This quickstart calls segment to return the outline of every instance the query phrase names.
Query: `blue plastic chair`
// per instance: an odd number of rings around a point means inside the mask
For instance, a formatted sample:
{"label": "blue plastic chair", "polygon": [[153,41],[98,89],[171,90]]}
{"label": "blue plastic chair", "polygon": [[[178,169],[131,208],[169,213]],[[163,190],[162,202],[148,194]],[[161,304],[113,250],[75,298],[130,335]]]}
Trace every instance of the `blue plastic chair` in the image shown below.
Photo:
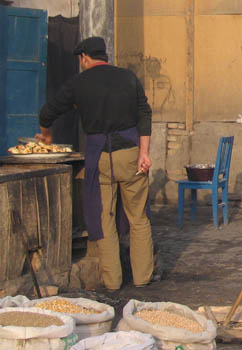
{"label": "blue plastic chair", "polygon": [[[234,137],[232,136],[230,137],[224,137],[220,138],[217,154],[215,166],[212,181],[195,181],[183,180],[177,181],[178,185],[178,225],[181,229],[183,222],[184,196],[184,191],[186,188],[191,189],[191,214],[192,220],[195,220],[195,216],[197,204],[197,190],[200,189],[212,190],[212,207],[214,228],[218,228],[218,208],[220,205],[223,209],[223,218],[224,224],[228,224],[228,188],[230,165],[233,145]],[[222,190],[222,202],[218,204],[218,190],[220,187]]]}

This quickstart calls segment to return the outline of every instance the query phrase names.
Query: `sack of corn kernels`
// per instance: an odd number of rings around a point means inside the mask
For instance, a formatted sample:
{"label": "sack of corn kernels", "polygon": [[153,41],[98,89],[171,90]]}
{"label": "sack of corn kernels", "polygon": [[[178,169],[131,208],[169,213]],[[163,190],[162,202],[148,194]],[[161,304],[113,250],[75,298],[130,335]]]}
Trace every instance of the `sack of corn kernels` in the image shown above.
{"label": "sack of corn kernels", "polygon": [[88,338],[81,340],[80,342],[73,346],[71,350],[157,350],[154,339],[151,335],[135,331],[131,331],[127,332],[119,331],[121,332],[112,332],[106,333],[102,335]]}
{"label": "sack of corn kernels", "polygon": [[11,307],[0,309],[0,350],[58,350],[66,350],[66,343],[61,339],[64,339],[72,334],[75,327],[75,322],[71,317],[62,315],[55,316],[57,315],[51,311],[34,308]]}
{"label": "sack of corn kernels", "polygon": [[166,350],[173,350],[177,347],[186,350],[211,350],[216,349],[215,336],[216,338],[216,329],[212,321],[208,320],[204,317],[195,312],[188,307],[184,305],[168,302],[142,302],[137,300],[131,299],[125,306],[123,310],[123,317],[118,324],[116,329],[119,331],[123,331],[134,330],[151,334],[156,340],[156,344],[159,349]]}
{"label": "sack of corn kernels", "polygon": [[13,297],[11,296],[7,296],[3,298],[0,298],[0,310],[1,308],[10,307],[20,307],[25,303],[29,301],[30,300],[26,297],[22,295],[18,295]]}
{"label": "sack of corn kernels", "polygon": [[59,314],[71,316],[76,322],[75,334],[77,334],[79,340],[89,337],[101,335],[111,330],[112,321],[115,315],[114,308],[106,304],[84,298],[67,298],[54,296],[48,298],[36,299],[26,303],[24,306],[31,307],[37,307],[43,309],[50,310]]}

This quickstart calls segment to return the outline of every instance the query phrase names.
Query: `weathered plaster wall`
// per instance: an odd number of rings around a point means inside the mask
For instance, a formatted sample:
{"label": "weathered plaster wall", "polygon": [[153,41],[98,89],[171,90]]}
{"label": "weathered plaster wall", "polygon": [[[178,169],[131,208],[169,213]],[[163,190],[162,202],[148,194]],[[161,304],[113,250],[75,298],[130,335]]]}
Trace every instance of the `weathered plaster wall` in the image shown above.
{"label": "weathered plaster wall", "polygon": [[[242,45],[242,0],[183,0],[179,1],[175,0],[116,0],[115,25],[116,50],[115,54],[117,63],[135,71],[143,83],[150,103],[153,109],[153,131],[151,147],[151,155],[153,163],[151,170],[151,199],[159,203],[177,205],[177,185],[175,181],[186,177],[184,166],[192,163],[215,162],[216,153],[220,136],[235,135],[235,140],[231,168],[230,185],[229,190],[233,197],[240,196],[242,189],[242,169],[240,156],[242,145],[242,124],[235,123],[238,113],[242,113]],[[203,202],[207,202],[209,197],[202,190],[199,199]]]}
{"label": "weathered plaster wall", "polygon": [[79,0],[60,0],[56,1],[44,0],[38,1],[40,0],[14,0],[12,6],[17,7],[25,8],[40,9],[47,10],[48,12],[48,16],[54,16],[61,15],[68,18],[70,17],[74,17],[78,16],[79,12]]}
{"label": "weathered plaster wall", "polygon": [[[195,15],[194,56],[194,120],[201,121],[231,121],[235,120],[239,110],[241,109],[242,83],[242,77],[241,73],[242,67],[242,15],[234,14],[229,13],[230,6],[227,13],[220,14],[221,10],[217,9],[217,14],[214,10],[209,14],[204,14],[203,8]],[[242,3],[240,9],[242,14]]]}
{"label": "weathered plaster wall", "polygon": [[187,33],[185,5],[186,1],[170,1],[146,0],[142,1],[116,0],[116,14],[115,19],[116,25],[115,29],[116,59],[117,64],[121,66],[131,68],[138,75],[144,86],[152,108],[154,121],[185,121],[186,115],[186,99],[187,53]]}

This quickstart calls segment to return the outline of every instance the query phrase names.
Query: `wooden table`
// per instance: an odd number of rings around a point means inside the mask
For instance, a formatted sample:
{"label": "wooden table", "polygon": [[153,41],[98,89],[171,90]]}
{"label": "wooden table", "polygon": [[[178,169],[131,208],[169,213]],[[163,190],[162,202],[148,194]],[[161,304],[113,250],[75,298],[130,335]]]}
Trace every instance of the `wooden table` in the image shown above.
{"label": "wooden table", "polygon": [[17,156],[16,155],[4,156],[0,157],[0,164],[52,164],[56,164],[71,163],[77,161],[84,161],[84,154],[79,152],[75,153],[71,153],[70,155],[66,156],[58,156],[58,154],[55,158],[54,156],[48,157],[48,153],[45,158],[42,153],[42,155],[38,157],[36,154],[36,158],[33,158],[32,155],[28,158],[27,154],[26,156],[25,154],[23,158],[21,155]]}
{"label": "wooden table", "polygon": [[[40,252],[44,264],[48,266],[52,273],[52,284],[64,287],[68,282],[68,274],[70,270],[72,261],[72,166],[67,164],[1,164],[0,171],[0,254],[1,258],[0,269],[0,297],[7,295],[15,295],[22,292],[28,293],[28,288],[33,288],[33,284],[31,280],[28,268],[25,263],[26,259],[26,254],[21,237],[20,228],[13,224],[12,211],[18,212],[25,229],[28,240],[29,250]],[[32,258],[35,269],[39,274],[40,283],[50,282],[41,263],[41,259]]]}
{"label": "wooden table", "polygon": [[[34,169],[44,172],[46,169],[50,169],[51,165],[58,164],[64,164],[72,166],[72,213],[73,233],[73,237],[79,237],[83,235],[86,235],[86,231],[83,218],[83,206],[82,201],[83,185],[83,181],[80,179],[76,179],[76,175],[84,168],[84,154],[80,152],[76,152],[64,157],[62,156],[51,157],[40,155],[42,156],[34,158],[26,156],[25,154],[23,158],[21,155],[17,157],[13,155],[0,157],[0,165],[5,168],[9,168],[9,174],[15,171],[12,169],[17,169],[21,166],[22,169],[30,170],[25,172],[26,177],[31,177],[31,170]],[[18,177],[17,173],[15,173],[15,177]],[[2,176],[4,182],[4,173]],[[1,175],[0,180],[1,182]]]}

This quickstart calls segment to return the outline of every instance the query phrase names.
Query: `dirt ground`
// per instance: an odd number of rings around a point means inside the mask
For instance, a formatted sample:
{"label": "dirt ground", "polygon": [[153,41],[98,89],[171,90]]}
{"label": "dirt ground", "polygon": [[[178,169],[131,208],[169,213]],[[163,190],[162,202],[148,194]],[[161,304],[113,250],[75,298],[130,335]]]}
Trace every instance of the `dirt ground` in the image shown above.
{"label": "dirt ground", "polygon": [[[154,283],[144,288],[137,288],[132,285],[132,281],[126,282],[121,290],[111,295],[104,292],[87,292],[88,297],[107,303],[115,307],[116,317],[114,321],[113,329],[122,316],[122,307],[132,298],[144,301],[168,301],[186,305],[195,310],[200,306],[231,306],[242,289],[242,208],[234,206],[229,211],[230,223],[224,226],[220,215],[220,225],[218,229],[214,229],[212,219],[212,207],[199,207],[195,223],[190,221],[189,211],[185,209],[183,229],[179,230],[177,224],[177,212],[176,208],[156,207],[152,209],[152,231],[155,244],[159,249],[159,256],[155,258],[160,259],[162,272],[160,281]],[[217,344],[217,350],[235,350],[242,349],[242,344]]]}

